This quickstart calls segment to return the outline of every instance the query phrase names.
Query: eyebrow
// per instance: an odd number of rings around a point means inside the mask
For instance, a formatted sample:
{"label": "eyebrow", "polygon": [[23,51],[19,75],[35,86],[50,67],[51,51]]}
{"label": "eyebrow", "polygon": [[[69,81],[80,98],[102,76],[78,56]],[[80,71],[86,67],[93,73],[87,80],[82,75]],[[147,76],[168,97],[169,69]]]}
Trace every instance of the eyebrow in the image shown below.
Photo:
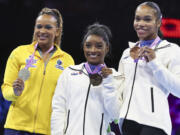
{"label": "eyebrow", "polygon": [[[92,43],[90,41],[86,41],[88,42],[84,42],[87,43]],[[101,43],[103,42],[99,42],[95,41],[95,43]]]}
{"label": "eyebrow", "polygon": [[[146,16],[142,16],[145,17],[152,17],[152,15],[144,15]],[[142,17],[139,15],[135,15],[135,17]]]}

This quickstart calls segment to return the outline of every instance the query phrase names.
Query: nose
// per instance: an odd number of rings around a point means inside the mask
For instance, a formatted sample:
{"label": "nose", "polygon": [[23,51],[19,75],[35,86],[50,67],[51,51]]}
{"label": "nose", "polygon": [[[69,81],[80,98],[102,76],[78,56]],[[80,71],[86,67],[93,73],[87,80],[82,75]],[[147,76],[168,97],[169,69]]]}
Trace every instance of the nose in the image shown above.
{"label": "nose", "polygon": [[45,33],[46,31],[46,30],[43,26],[40,30],[39,28],[40,33]]}
{"label": "nose", "polygon": [[95,46],[92,46],[89,51],[94,52],[97,50]]}
{"label": "nose", "polygon": [[145,22],[143,20],[139,20],[141,21],[137,22],[137,25],[140,26],[145,26]]}

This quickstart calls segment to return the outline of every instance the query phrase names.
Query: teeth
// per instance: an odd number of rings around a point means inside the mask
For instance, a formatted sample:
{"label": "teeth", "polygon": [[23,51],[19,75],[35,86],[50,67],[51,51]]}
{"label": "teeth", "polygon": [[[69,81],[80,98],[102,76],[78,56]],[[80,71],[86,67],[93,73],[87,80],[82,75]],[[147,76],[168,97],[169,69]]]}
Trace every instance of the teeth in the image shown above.
{"label": "teeth", "polygon": [[138,29],[138,31],[146,31],[143,29]]}
{"label": "teeth", "polygon": [[136,29],[140,31],[145,31],[145,29]]}
{"label": "teeth", "polygon": [[145,33],[147,31],[140,29],[136,31],[139,33]]}
{"label": "teeth", "polygon": [[97,57],[97,55],[94,55],[90,54],[92,55],[88,55],[93,58]]}
{"label": "teeth", "polygon": [[48,38],[45,36],[39,36],[40,40],[41,38],[42,40]]}

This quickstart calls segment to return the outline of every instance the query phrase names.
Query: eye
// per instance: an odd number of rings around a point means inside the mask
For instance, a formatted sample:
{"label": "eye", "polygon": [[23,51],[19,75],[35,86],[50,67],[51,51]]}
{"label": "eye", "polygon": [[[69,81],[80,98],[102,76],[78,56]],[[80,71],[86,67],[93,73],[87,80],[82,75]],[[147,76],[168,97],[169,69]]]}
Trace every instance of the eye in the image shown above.
{"label": "eye", "polygon": [[85,43],[86,48],[91,48],[91,43],[87,43],[89,42]]}
{"label": "eye", "polygon": [[103,45],[102,43],[96,43],[96,48],[100,49],[104,46]]}
{"label": "eye", "polygon": [[136,16],[135,18],[135,22],[136,20],[137,22],[141,20],[142,19],[138,16]]}
{"label": "eye", "polygon": [[41,29],[43,26],[41,24],[37,24],[36,27],[37,29]]}
{"label": "eye", "polygon": [[53,26],[49,25],[45,25],[45,29],[49,30],[53,28]]}
{"label": "eye", "polygon": [[149,16],[145,16],[147,17],[144,17],[144,21],[149,22],[153,19]]}

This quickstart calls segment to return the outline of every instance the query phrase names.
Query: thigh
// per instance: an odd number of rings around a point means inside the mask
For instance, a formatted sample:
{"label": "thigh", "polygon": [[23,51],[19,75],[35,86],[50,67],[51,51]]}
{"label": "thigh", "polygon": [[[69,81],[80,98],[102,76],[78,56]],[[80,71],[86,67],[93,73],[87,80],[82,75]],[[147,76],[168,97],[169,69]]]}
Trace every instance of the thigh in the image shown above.
{"label": "thigh", "polygon": [[24,135],[19,132],[21,131],[11,129],[4,129],[4,135]]}
{"label": "thigh", "polygon": [[140,135],[167,135],[163,130],[158,128],[152,127],[144,126],[141,131]]}
{"label": "thigh", "polygon": [[24,131],[20,131],[12,129],[5,129],[4,131],[4,135],[43,135],[41,134],[31,133]]}
{"label": "thigh", "polygon": [[122,128],[123,135],[139,135],[142,128],[142,125],[141,125],[134,121],[130,120],[124,120],[124,122]]}

